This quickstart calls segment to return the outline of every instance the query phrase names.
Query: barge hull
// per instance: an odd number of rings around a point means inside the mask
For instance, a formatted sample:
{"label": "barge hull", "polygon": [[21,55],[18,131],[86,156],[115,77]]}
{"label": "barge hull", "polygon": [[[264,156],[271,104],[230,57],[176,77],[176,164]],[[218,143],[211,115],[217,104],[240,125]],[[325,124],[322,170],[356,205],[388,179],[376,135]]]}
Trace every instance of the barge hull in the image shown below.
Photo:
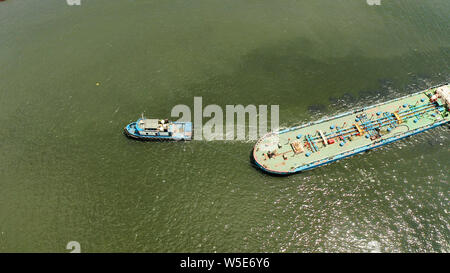
{"label": "barge hull", "polygon": [[432,101],[432,96],[437,92],[438,88],[450,89],[449,85],[444,85],[416,93],[400,98],[342,114],[318,121],[268,134],[260,139],[256,144],[253,150],[253,159],[257,166],[263,170],[273,174],[284,175],[296,173],[308,170],[334,162],[396,141],[450,122],[449,109],[445,102],[445,98],[441,100]]}

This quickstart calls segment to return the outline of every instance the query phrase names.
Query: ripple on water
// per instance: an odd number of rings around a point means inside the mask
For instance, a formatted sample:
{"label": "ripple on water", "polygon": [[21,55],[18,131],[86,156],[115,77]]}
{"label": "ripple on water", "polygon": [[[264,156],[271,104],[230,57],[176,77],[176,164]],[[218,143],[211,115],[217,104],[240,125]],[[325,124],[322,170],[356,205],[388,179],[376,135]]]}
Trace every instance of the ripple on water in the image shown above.
{"label": "ripple on water", "polygon": [[449,208],[448,195],[448,156],[446,147],[449,143],[448,136],[442,135],[445,129],[437,129],[349,159],[301,174],[288,177],[289,182],[275,185],[271,188],[279,192],[272,198],[265,198],[271,204],[270,213],[271,219],[265,227],[261,229],[262,234],[270,234],[269,238],[262,238],[262,249],[269,251],[273,250],[286,251],[390,252],[413,251],[443,251],[449,249],[448,234],[449,219],[447,212]]}

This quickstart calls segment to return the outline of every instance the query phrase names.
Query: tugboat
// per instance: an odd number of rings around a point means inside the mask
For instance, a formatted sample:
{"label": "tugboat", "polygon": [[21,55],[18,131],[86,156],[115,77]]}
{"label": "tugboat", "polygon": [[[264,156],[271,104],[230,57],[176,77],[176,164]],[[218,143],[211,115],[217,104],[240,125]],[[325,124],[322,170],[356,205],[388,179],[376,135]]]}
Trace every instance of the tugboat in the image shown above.
{"label": "tugboat", "polygon": [[135,122],[128,124],[124,129],[125,135],[129,137],[134,139],[145,140],[177,140],[175,141],[183,140],[188,141],[192,139],[192,122],[173,122],[166,119],[147,119],[143,116]]}
{"label": "tugboat", "polygon": [[267,134],[258,141],[253,150],[253,159],[258,167],[271,174],[286,175],[306,171],[369,150],[388,144],[450,122],[450,84],[436,86],[423,91],[389,101],[342,114],[315,122]]}

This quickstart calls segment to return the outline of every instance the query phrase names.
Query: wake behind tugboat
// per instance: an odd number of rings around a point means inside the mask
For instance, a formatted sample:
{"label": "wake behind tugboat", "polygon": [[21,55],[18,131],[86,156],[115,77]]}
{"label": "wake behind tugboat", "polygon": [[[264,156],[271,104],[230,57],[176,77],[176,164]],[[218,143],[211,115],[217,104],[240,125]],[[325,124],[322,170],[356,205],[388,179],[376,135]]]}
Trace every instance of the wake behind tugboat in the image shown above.
{"label": "wake behind tugboat", "polygon": [[372,149],[379,147],[398,140],[430,129],[448,123],[450,119],[449,111],[450,105],[450,85],[447,84],[389,101],[308,124],[287,129],[264,136],[255,145],[253,151],[253,158],[258,167],[269,173],[286,175],[311,169]]}

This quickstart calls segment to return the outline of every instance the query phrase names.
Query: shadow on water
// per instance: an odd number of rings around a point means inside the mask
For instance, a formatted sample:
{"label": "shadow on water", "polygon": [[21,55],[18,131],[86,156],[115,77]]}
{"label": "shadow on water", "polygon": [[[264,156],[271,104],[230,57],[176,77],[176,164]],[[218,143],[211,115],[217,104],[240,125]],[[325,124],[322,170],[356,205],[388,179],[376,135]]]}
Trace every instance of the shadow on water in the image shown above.
{"label": "shadow on water", "polygon": [[[185,87],[186,92],[178,100],[182,103],[192,103],[192,96],[203,96],[205,104],[213,103],[218,105],[233,104],[253,104],[280,105],[280,111],[296,111],[296,115],[303,116],[318,113],[332,113],[339,110],[357,106],[362,106],[376,100],[383,100],[407,94],[411,92],[429,87],[449,80],[448,67],[448,47],[442,47],[436,50],[424,53],[416,51],[409,52],[399,56],[387,57],[376,57],[357,49],[344,56],[336,56],[317,50],[313,42],[303,38],[292,39],[254,49],[241,57],[241,61],[234,71],[229,74],[214,75],[212,71],[208,80],[190,85]],[[396,90],[392,95],[389,90]]]}

